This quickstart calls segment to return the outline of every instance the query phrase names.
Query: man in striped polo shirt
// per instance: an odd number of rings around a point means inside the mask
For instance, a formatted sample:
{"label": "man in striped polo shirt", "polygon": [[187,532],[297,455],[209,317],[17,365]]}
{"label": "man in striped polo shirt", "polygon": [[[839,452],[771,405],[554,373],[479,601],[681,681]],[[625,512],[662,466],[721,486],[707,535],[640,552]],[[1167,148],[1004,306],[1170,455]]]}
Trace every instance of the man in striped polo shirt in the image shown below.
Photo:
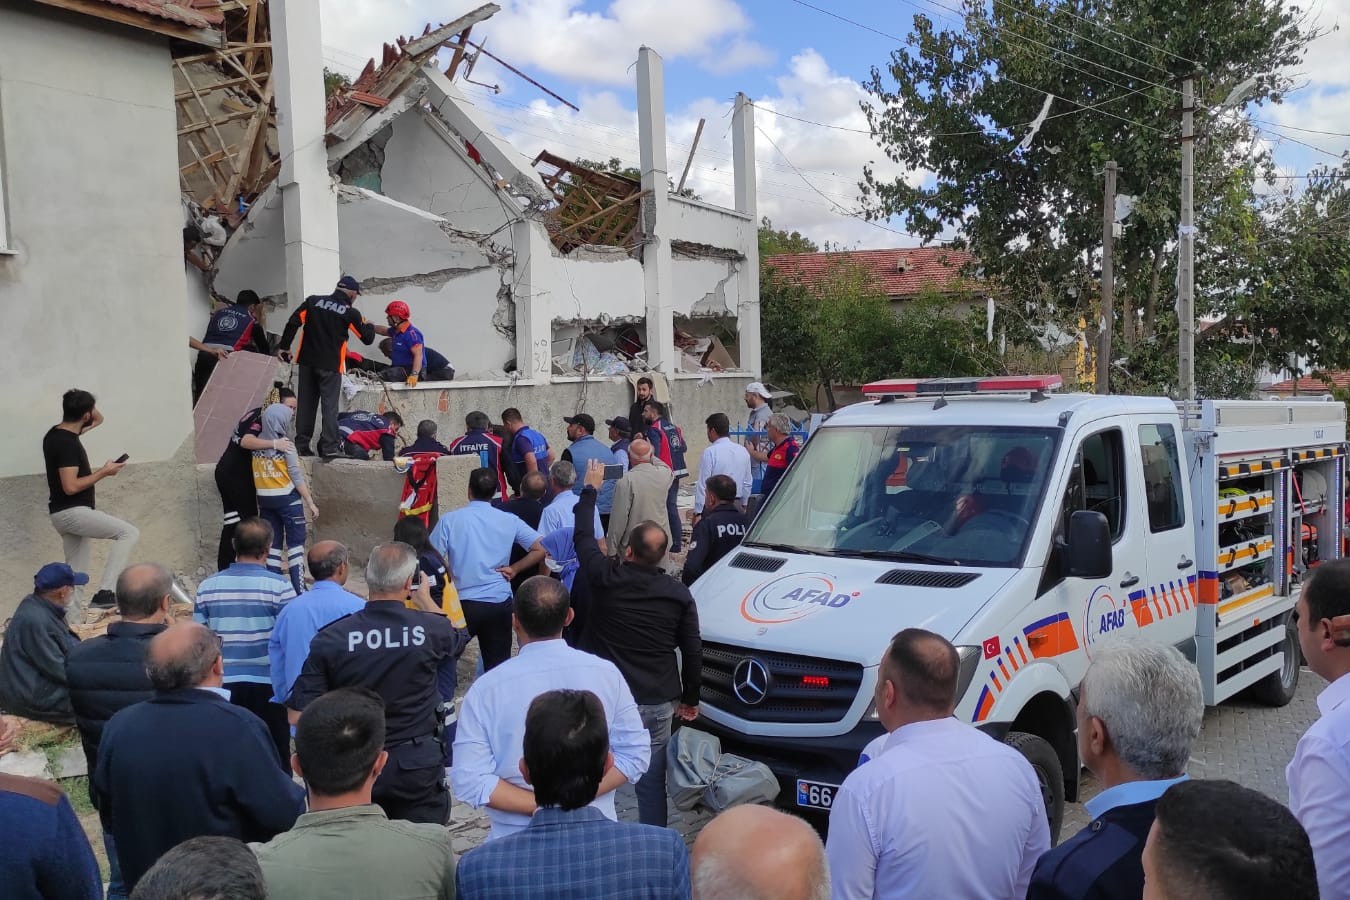
{"label": "man in striped polo shirt", "polygon": [[272,701],[273,690],[268,652],[269,640],[279,614],[285,604],[296,596],[290,580],[284,575],[266,568],[274,530],[267,521],[256,516],[240,521],[233,538],[236,561],[227,568],[203,580],[198,589],[194,619],[212,629],[221,638],[225,689],[229,691],[231,702],[250,711],[263,720],[276,747],[278,764],[289,773],[290,745],[289,725],[285,708]]}

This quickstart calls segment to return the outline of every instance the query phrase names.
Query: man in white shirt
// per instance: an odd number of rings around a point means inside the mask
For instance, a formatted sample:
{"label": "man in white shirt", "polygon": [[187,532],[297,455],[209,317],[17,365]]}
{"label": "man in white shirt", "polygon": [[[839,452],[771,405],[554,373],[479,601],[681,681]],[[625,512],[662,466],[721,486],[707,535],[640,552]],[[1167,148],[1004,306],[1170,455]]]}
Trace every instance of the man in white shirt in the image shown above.
{"label": "man in white shirt", "polygon": [[629,687],[613,663],[570,647],[562,639],[562,630],[573,618],[568,592],[561,582],[542,575],[528,579],[514,597],[513,625],[520,648],[519,655],[478,677],[462,701],[455,740],[451,784],[454,797],[477,808],[486,806],[491,823],[490,840],[523,830],[536,810],[534,795],[521,772],[525,719],[531,701],[540,694],[557,689],[588,690],[599,696],[608,722],[614,766],[602,779],[596,799],[590,805],[617,822],[613,791],[626,782],[636,783],[649,766],[650,740]]}
{"label": "man in white shirt", "polygon": [[1317,879],[1324,897],[1343,896],[1350,881],[1350,621],[1344,617],[1350,616],[1350,560],[1339,560],[1319,565],[1305,585],[1295,607],[1299,639],[1308,667],[1331,683],[1316,697],[1322,716],[1301,738],[1286,771],[1290,808],[1309,835],[1316,861]]}
{"label": "man in white shirt", "polygon": [[834,900],[863,900],[867,898],[1024,898],[1036,860],[1050,847],[1048,820],[1038,781],[1029,763],[1017,751],[952,717],[960,662],[953,646],[940,636],[921,629],[906,629],[895,636],[879,668],[875,699],[879,719],[890,734],[881,753],[848,776],[834,798],[827,848]]}
{"label": "man in white shirt", "polygon": [[694,487],[694,524],[704,512],[706,484],[711,477],[721,474],[730,476],[737,485],[736,502],[743,512],[752,487],[752,464],[749,451],[743,446],[732,442],[729,437],[730,425],[728,416],[723,413],[715,413],[706,418],[707,436],[710,444],[701,454],[697,478]]}

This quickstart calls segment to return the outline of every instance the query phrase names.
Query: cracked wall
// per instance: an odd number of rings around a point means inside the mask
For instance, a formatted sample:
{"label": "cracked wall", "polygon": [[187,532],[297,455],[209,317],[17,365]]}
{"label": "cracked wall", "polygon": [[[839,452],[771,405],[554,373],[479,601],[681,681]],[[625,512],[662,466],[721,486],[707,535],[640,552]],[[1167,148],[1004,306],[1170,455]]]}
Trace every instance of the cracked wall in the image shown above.
{"label": "cracked wall", "polygon": [[461,145],[452,146],[422,119],[426,112],[412,111],[395,119],[391,126],[392,134],[385,146],[381,173],[382,191],[388,197],[451,220],[458,229],[479,234],[491,234],[506,225],[511,207],[506,207],[482,168],[468,160]]}

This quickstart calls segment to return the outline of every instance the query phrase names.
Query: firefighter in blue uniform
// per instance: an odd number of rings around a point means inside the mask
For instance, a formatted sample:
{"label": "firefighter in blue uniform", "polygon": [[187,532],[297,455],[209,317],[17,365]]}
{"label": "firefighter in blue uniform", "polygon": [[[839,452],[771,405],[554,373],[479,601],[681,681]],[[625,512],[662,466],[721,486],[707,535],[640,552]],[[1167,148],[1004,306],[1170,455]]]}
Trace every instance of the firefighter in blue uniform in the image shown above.
{"label": "firefighter in blue uniform", "polygon": [[[286,703],[294,719],[310,702],[332,689],[362,686],[382,696],[386,710],[388,762],[374,786],[373,801],[384,809],[389,818],[444,825],[448,819],[450,800],[443,782],[454,721],[455,664],[469,638],[464,630],[454,628],[444,614],[435,611],[428,584],[413,588],[418,575],[418,555],[410,545],[394,542],[375,547],[366,571],[370,599],[364,609],[333,622],[318,633],[311,643],[309,655]],[[415,595],[420,609],[409,608],[404,601]]]}

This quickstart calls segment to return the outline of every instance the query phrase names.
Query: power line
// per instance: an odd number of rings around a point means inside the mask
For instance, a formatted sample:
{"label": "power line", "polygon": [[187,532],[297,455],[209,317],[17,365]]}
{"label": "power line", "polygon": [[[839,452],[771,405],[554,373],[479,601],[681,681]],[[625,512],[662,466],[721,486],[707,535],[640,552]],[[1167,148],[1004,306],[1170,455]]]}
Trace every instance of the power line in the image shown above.
{"label": "power line", "polygon": [[[863,30],[903,45],[903,40],[896,36],[802,0],[791,0],[793,2]],[[1091,109],[1105,115],[1146,130],[1162,135],[1168,133],[1163,130],[1102,109],[1098,106],[1091,106],[1069,97],[1060,98],[1084,110]],[[993,73],[960,60],[952,59],[950,61],[978,75],[988,76],[994,74],[999,79],[1043,95],[1051,92],[1024,83],[1002,73]]]}
{"label": "power line", "polygon": [[1253,118],[1250,121],[1268,126],[1312,134],[1341,137],[1350,137],[1350,133],[1310,129],[1280,123],[1276,123]]}
{"label": "power line", "polygon": [[1310,149],[1339,161],[1345,161],[1347,157],[1341,153],[1336,153],[1287,135],[1277,130],[1270,129],[1281,127],[1267,125],[1266,129],[1256,126],[1257,131],[1281,141],[1287,141]]}
{"label": "power line", "polygon": [[1040,22],[1052,28],[1077,39],[1085,41],[1108,51],[1119,55],[1129,60],[1165,73],[1171,75],[1170,71],[1164,67],[1128,54],[1123,51],[1092,39],[1084,35],[1062,27],[1050,21],[1047,17],[1035,14],[1027,10],[1021,10],[1002,0],[993,0],[994,4]]}

